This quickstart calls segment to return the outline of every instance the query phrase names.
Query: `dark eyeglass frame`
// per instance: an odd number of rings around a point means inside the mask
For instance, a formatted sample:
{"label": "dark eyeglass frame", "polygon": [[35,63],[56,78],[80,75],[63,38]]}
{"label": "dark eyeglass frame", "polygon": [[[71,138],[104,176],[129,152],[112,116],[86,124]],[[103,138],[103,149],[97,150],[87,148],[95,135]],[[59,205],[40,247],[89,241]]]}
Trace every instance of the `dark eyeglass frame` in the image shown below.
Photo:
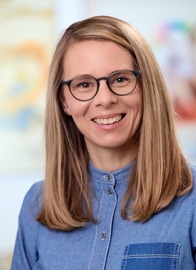
{"label": "dark eyeglass frame", "polygon": [[[61,81],[60,86],[65,85],[63,84],[67,85],[71,94],[76,100],[83,101],[88,101],[94,98],[97,94],[99,90],[100,84],[100,80],[106,80],[106,83],[110,91],[114,94],[120,96],[125,96],[130,94],[135,90],[138,80],[139,76],[141,73],[141,71],[139,69],[138,71],[132,70],[120,70],[113,72],[107,77],[102,77],[96,78],[92,76],[86,76],[90,78],[92,78],[96,81],[97,85],[97,89],[94,95],[90,98],[85,100],[75,97],[73,93],[72,94],[71,85],[72,81],[78,78],[87,77],[84,75],[80,76],[78,76],[70,80],[65,81]],[[124,72],[130,72],[135,76],[136,80],[135,87],[129,92],[125,94],[122,94],[116,93],[112,90],[110,86],[109,81],[111,77],[112,76],[119,73],[123,73]]]}

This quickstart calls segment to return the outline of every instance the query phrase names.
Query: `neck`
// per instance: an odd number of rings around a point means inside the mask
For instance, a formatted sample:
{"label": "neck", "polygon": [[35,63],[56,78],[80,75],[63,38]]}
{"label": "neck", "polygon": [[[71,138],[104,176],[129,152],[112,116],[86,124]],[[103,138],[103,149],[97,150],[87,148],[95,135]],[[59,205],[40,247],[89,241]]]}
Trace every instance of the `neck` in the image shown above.
{"label": "neck", "polygon": [[137,148],[137,144],[132,147],[125,145],[123,148],[118,149],[108,148],[88,149],[89,155],[91,161],[94,166],[101,170],[106,170],[104,171],[112,172],[124,167],[134,160],[136,158]]}

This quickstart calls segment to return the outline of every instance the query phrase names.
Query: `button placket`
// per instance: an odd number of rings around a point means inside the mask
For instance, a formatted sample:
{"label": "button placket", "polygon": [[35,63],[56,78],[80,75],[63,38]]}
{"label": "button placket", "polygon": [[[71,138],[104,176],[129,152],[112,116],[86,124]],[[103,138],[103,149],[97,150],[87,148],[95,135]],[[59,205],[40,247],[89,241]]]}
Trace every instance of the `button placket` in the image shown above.
{"label": "button placket", "polygon": [[101,235],[101,239],[104,240],[106,236],[106,235],[105,231],[102,231]]}
{"label": "button placket", "polygon": [[112,189],[108,189],[108,194],[110,195],[114,194],[113,193]]}
{"label": "button placket", "polygon": [[112,177],[108,174],[109,175],[105,175],[105,178],[109,181],[111,178]]}
{"label": "button placket", "polygon": [[[110,174],[106,174],[105,176],[104,174],[104,178],[109,182],[111,182],[111,184],[112,184],[111,179],[112,181],[112,176]],[[110,186],[107,190],[107,193],[111,196],[113,194],[113,190],[111,186],[111,185],[108,186]]]}
{"label": "button placket", "polygon": [[[114,176],[110,173],[106,173],[102,175],[101,188],[101,192],[102,190],[101,196],[99,212],[99,220],[100,222],[95,226],[97,226],[97,230],[93,251],[91,258],[91,262],[89,268],[90,269],[98,269],[97,265],[101,266],[100,267],[99,269],[104,269],[106,264],[107,255],[109,250],[112,232],[112,227],[117,201],[117,197],[115,194],[115,190],[114,188],[116,184],[115,181],[116,181]],[[109,211],[106,209],[110,209]]]}

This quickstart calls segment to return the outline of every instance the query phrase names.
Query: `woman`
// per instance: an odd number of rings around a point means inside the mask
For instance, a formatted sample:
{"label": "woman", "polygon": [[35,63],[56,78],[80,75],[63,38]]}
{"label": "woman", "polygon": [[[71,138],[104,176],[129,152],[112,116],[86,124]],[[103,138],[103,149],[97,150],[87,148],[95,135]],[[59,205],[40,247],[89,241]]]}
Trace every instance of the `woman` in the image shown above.
{"label": "woman", "polygon": [[131,26],[125,22],[115,18],[104,16],[96,16],[71,25],[65,32],[57,46],[51,67],[47,97],[45,130],[46,138],[46,165],[45,182],[36,183],[25,196],[19,219],[19,225],[12,265],[12,269],[75,269],[126,269],[195,269],[196,231],[196,192],[193,188],[193,179],[195,175],[195,168],[189,167],[181,151],[176,138],[172,110],[163,78],[152,51],[142,36]]}

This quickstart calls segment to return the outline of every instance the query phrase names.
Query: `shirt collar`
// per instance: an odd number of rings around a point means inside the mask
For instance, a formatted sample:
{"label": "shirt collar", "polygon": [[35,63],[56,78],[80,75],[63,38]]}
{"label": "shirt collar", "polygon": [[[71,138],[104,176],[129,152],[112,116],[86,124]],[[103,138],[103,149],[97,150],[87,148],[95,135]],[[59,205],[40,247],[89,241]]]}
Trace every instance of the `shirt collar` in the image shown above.
{"label": "shirt collar", "polygon": [[94,181],[105,183],[108,183],[108,181],[118,183],[126,181],[128,181],[130,177],[132,166],[133,168],[134,162],[133,160],[131,163],[120,169],[113,172],[104,171],[97,168],[90,162],[89,163],[89,170],[90,178]]}

